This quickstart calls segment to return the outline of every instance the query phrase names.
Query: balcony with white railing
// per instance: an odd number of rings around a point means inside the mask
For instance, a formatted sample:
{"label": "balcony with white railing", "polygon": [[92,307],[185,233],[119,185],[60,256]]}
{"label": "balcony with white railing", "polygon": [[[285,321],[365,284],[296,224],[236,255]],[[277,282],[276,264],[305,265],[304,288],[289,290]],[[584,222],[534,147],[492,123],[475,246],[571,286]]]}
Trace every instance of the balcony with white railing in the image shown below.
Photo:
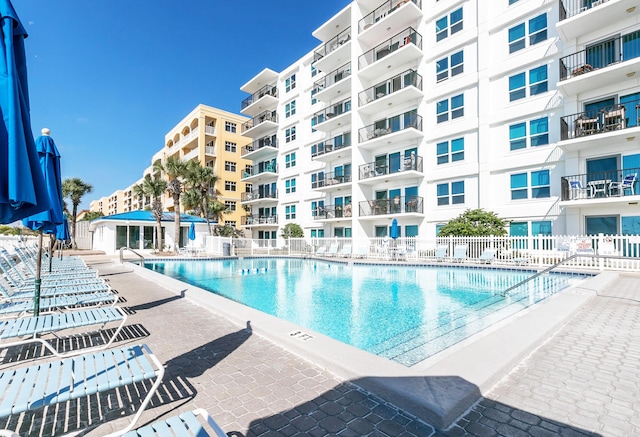
{"label": "balcony with white railing", "polygon": [[196,148],[187,153],[182,157],[182,161],[186,162],[199,158],[199,152],[198,148]]}
{"label": "balcony with white railing", "polygon": [[177,148],[181,148],[185,146],[193,141],[199,137],[199,134],[197,126],[196,128],[190,132],[186,135],[182,136],[179,141],[175,143],[175,147]]}
{"label": "balcony with white railing", "polygon": [[205,146],[205,155],[210,156],[216,156],[216,151],[215,146]]}
{"label": "balcony with white railing", "polygon": [[205,134],[208,135],[212,136],[216,136],[216,130],[215,126],[207,126],[209,125],[205,126]]}

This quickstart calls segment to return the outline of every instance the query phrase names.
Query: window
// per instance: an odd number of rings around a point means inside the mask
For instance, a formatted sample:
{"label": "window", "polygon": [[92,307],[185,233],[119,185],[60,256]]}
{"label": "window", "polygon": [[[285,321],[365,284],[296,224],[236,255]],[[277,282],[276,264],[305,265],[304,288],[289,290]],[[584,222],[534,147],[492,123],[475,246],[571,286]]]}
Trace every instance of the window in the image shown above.
{"label": "window", "polygon": [[516,200],[532,198],[546,198],[550,197],[550,188],[549,169],[527,173],[512,174],[510,183],[511,191],[511,199]]}
{"label": "window", "polygon": [[228,152],[236,153],[237,149],[237,144],[233,142],[225,141],[225,151]]}
{"label": "window", "polygon": [[440,206],[444,205],[457,204],[464,204],[464,181],[458,181],[456,182],[446,183],[437,185],[437,204]]}
{"label": "window", "polygon": [[437,82],[440,82],[454,76],[462,73],[464,69],[463,60],[463,50],[455,53],[436,62],[436,75]]}
{"label": "window", "polygon": [[523,72],[513,76],[509,77],[509,89],[510,101],[518,100],[527,97],[527,78],[528,76],[529,92],[529,96],[535,95],[548,91],[548,83],[547,66],[545,65],[533,69],[528,72]]}
{"label": "window", "polygon": [[225,124],[225,131],[233,133],[236,133],[237,129],[237,127],[236,123],[231,123],[233,122],[226,121]]}
{"label": "window", "polygon": [[528,24],[529,47],[547,39],[547,19],[546,12],[528,21],[513,27],[508,30],[509,51],[510,54],[523,49],[527,46],[527,26]]}
{"label": "window", "polygon": [[285,219],[290,220],[296,219],[296,205],[287,205],[285,208]]}
{"label": "window", "polygon": [[436,21],[436,40],[439,41],[463,29],[463,11],[461,7],[448,15],[446,15]]}
{"label": "window", "polygon": [[464,115],[464,95],[460,94],[449,99],[446,99],[437,103],[436,105],[437,113],[437,122],[440,123],[449,120],[449,118],[454,119],[460,117]]}
{"label": "window", "polygon": [[295,100],[293,100],[285,105],[285,118],[289,118],[290,116],[295,115],[296,111],[296,104]]}
{"label": "window", "polygon": [[236,182],[232,181],[225,181],[225,190],[228,191],[234,192],[237,190],[237,186]]}
{"label": "window", "polygon": [[311,70],[311,77],[315,77],[316,76],[318,71],[317,70],[314,65],[312,65],[310,66]]}
{"label": "window", "polygon": [[311,232],[311,238],[324,238],[324,229],[312,229]]}
{"label": "window", "polygon": [[[314,97],[318,90],[317,88],[313,88],[311,91],[311,105],[315,105],[317,103],[317,99]],[[312,125],[313,127],[313,122]]]}
{"label": "window", "polygon": [[544,117],[539,119],[529,121],[529,136],[527,136],[527,123],[525,122],[520,123],[509,126],[510,150],[517,150],[529,147],[535,147],[549,144],[548,123],[548,117]]}
{"label": "window", "polygon": [[296,87],[296,75],[294,74],[285,80],[285,86],[286,92],[288,92],[292,90]]}
{"label": "window", "polygon": [[513,4],[519,1],[520,0],[509,0],[509,5]]}
{"label": "window", "polygon": [[288,143],[296,139],[296,126],[294,126],[285,130],[285,137],[286,143]]}
{"label": "window", "polygon": [[285,167],[287,168],[294,167],[296,164],[296,153],[294,152],[290,153],[285,155]]}
{"label": "window", "polygon": [[439,143],[436,146],[437,164],[439,165],[462,160],[464,159],[464,138],[460,138]]}
{"label": "window", "polygon": [[297,179],[293,178],[285,181],[285,192],[288,194],[295,193],[296,191],[296,180]]}
{"label": "window", "polygon": [[237,202],[235,201],[225,201],[225,206],[228,212],[229,211],[236,211],[237,209]]}
{"label": "window", "polygon": [[225,171],[232,172],[236,172],[236,163],[234,162],[229,161],[225,161]]}
{"label": "window", "polygon": [[231,227],[236,228],[237,226],[237,225],[236,221],[225,221],[225,225],[227,225]]}

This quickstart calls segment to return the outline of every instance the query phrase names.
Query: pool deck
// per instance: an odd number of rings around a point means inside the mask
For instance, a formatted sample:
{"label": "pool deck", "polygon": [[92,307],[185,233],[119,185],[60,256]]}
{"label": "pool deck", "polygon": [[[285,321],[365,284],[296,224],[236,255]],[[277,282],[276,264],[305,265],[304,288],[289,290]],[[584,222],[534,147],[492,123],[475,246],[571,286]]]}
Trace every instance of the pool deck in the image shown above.
{"label": "pool deck", "polygon": [[[346,366],[355,366],[354,377],[345,376],[333,361],[306,361],[307,350],[330,347],[307,339],[292,326],[285,340],[268,336],[269,319],[256,319],[252,311],[223,318],[224,308],[206,309],[192,288],[181,295],[169,280],[161,286],[111,257],[95,255],[83,257],[117,290],[129,315],[127,326],[115,345],[147,343],[168,369],[159,393],[140,419],[139,425],[195,408],[206,408],[230,436],[340,436],[575,435],[640,435],[640,274],[609,274],[590,287],[551,299],[542,319],[532,310],[511,324],[504,324],[420,367],[420,372],[400,370],[394,365],[374,359],[369,363],[349,362],[359,357],[347,348],[338,350]],[[78,415],[69,408],[58,409],[55,422],[50,412],[38,411],[0,422],[0,428],[20,428],[20,435],[60,435],[62,425],[67,432],[92,426],[86,435],[101,436],[128,423],[128,410],[117,405],[84,405],[78,400]],[[430,412],[423,414],[413,405],[401,408],[371,393],[378,393],[386,399],[395,399],[388,387],[399,387],[407,392],[445,394],[450,390],[452,395],[482,393],[482,397],[446,430],[436,431]],[[384,368],[367,379],[367,364]],[[526,341],[536,348],[519,347]],[[558,309],[573,304],[569,312]],[[417,375],[426,375],[419,381],[412,379]]]}

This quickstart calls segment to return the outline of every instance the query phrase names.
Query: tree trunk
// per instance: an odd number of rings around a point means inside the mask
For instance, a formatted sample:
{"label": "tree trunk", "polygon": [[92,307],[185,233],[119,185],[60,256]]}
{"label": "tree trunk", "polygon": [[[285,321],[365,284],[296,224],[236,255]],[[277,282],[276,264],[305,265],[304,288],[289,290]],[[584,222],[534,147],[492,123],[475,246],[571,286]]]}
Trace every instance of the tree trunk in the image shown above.
{"label": "tree trunk", "polygon": [[73,203],[72,214],[72,227],[71,231],[72,247],[73,249],[77,249],[76,236],[76,221],[78,204],[77,203]]}
{"label": "tree trunk", "polygon": [[158,247],[158,251],[161,252],[163,251],[163,247],[162,228],[161,220],[159,217],[157,220],[157,231],[156,229],[157,235],[156,242]]}
{"label": "tree trunk", "polygon": [[174,235],[174,254],[178,254],[179,245],[180,229],[180,195],[173,195],[174,205],[174,224],[175,228]]}

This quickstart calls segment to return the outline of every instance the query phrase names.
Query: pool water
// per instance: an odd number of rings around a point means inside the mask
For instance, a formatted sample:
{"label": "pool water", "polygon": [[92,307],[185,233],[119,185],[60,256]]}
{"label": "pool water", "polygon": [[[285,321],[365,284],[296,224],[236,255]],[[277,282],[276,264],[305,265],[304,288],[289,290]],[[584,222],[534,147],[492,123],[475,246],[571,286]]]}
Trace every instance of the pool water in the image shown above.
{"label": "pool water", "polygon": [[504,290],[533,275],[532,271],[453,267],[349,264],[312,260],[280,258],[254,258],[249,259],[200,260],[145,262],[145,267],[207,290],[245,305],[326,335],[335,339],[407,366],[412,366],[441,351],[551,295],[584,277],[559,273],[542,275],[503,296]]}

